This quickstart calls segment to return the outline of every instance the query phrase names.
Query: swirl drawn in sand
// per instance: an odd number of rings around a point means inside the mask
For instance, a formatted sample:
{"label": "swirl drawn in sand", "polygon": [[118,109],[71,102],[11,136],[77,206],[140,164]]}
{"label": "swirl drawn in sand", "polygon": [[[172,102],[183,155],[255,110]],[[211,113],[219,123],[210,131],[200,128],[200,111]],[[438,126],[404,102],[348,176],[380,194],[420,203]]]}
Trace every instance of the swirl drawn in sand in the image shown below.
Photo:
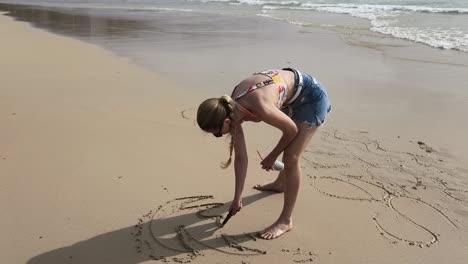
{"label": "swirl drawn in sand", "polygon": [[[179,263],[186,263],[191,262],[195,259],[204,256],[204,251],[208,250],[215,252],[244,258],[264,255],[268,252],[258,247],[257,233],[248,233],[233,235],[223,233],[221,221],[226,210],[224,203],[212,202],[206,202],[215,198],[210,195],[200,195],[172,199],[143,215],[135,226],[134,238],[137,252],[141,254],[147,254],[148,258],[165,262],[173,261]],[[300,264],[315,259],[315,255],[310,252],[301,251],[301,255],[296,252],[294,257]]]}
{"label": "swirl drawn in sand", "polygon": [[[145,223],[152,241],[160,247],[171,251],[185,254],[185,257],[178,257],[179,262],[186,262],[202,255],[201,250],[206,249],[211,249],[225,254],[246,256],[266,254],[266,251],[241,245],[236,242],[236,240],[257,240],[252,234],[245,234],[233,236],[222,234],[218,237],[205,240],[201,237],[197,236],[196,232],[191,232],[194,228],[189,228],[188,224],[196,224],[197,222],[192,218],[197,218],[203,222],[203,220],[212,220],[212,224],[211,228],[217,228],[221,227],[222,214],[209,212],[224,205],[223,203],[195,203],[213,199],[212,195],[200,195],[173,199],[158,207],[155,211],[151,211],[144,215],[149,221]],[[176,226],[168,226],[164,220],[158,221],[166,216],[176,215],[183,211],[196,211],[180,222],[171,223]],[[144,219],[140,219],[138,229],[143,230]],[[146,239],[145,246],[152,244]],[[157,259],[164,259],[163,255]],[[141,236],[141,231],[136,233]],[[137,246],[137,250],[142,248]],[[152,256],[157,255],[153,252]]]}
{"label": "swirl drawn in sand", "polygon": [[[420,247],[428,247],[440,241],[440,235],[436,230],[441,221],[445,221],[449,227],[458,230],[459,226],[453,218],[447,212],[451,210],[448,206],[444,208],[433,198],[442,195],[458,202],[467,203],[468,191],[461,188],[454,188],[440,177],[455,179],[463,179],[462,175],[457,174],[457,171],[437,155],[437,151],[422,141],[417,141],[413,146],[414,151],[398,150],[391,150],[382,146],[381,142],[368,138],[367,133],[360,133],[354,138],[332,129],[321,133],[324,144],[314,151],[314,157],[304,158],[310,164],[317,163],[326,151],[331,149],[331,145],[342,145],[341,151],[335,148],[333,154],[327,153],[326,162],[338,156],[352,173],[341,170],[345,166],[313,166],[318,172],[330,175],[330,169],[333,169],[333,176],[315,176],[317,171],[310,173],[311,184],[316,191],[331,198],[354,201],[377,202],[391,214],[397,215],[401,224],[408,226],[402,229],[379,216],[374,216],[373,219],[379,232],[389,239],[391,243],[403,242],[409,245],[416,245]],[[424,219],[412,211],[417,211],[428,217]],[[444,219],[436,223],[430,223],[429,219]],[[414,153],[417,149],[424,151],[424,154]],[[403,210],[410,206],[413,210]],[[398,200],[398,205],[394,204]],[[416,229],[420,231],[410,231]]]}

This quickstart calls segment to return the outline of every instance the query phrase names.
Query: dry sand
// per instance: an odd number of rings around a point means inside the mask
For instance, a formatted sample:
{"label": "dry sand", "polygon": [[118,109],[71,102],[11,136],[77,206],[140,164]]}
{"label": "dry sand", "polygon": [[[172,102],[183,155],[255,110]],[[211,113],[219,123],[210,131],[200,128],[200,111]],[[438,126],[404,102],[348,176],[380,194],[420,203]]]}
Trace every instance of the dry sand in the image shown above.
{"label": "dry sand", "polygon": [[248,149],[251,160],[244,195],[244,209],[221,230],[217,226],[232,197],[234,179],[232,170],[222,170],[216,165],[225,159],[227,144],[202,133],[194,124],[194,110],[200,99],[196,95],[183,97],[174,83],[95,46],[42,31],[0,15],[1,48],[0,53],[0,174],[1,180],[0,203],[4,213],[0,221],[1,235],[2,263],[150,263],[154,262],[191,263],[465,263],[468,258],[468,198],[467,169],[426,142],[396,137],[382,137],[369,131],[335,128],[340,115],[329,121],[303,156],[303,184],[294,215],[295,230],[272,242],[257,239],[249,234],[262,229],[276,218],[281,208],[282,195],[256,192],[247,187],[257,183],[274,179],[275,174],[261,171],[255,151],[267,152],[272,143],[263,137],[264,133],[275,133],[262,126],[247,139],[254,144]]}

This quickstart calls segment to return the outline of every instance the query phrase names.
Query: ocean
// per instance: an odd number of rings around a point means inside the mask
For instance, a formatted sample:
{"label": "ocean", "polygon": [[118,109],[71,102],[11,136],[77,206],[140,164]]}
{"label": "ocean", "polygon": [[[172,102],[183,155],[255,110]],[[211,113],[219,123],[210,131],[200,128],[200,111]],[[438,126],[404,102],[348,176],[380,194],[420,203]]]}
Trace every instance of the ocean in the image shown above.
{"label": "ocean", "polygon": [[[25,0],[5,1],[1,0],[5,3],[26,4],[69,8],[108,9],[126,10],[130,12],[191,12],[223,14],[255,15],[299,25],[303,27],[322,27],[341,30],[351,30],[359,28],[431,46],[435,48],[456,50],[468,53],[468,0],[425,0],[352,0],[348,1],[332,0],[192,0],[97,0],[93,1],[79,0],[57,0],[37,1]],[[362,21],[358,23],[342,23],[344,20],[332,19],[334,14],[345,15]],[[326,19],[329,14],[331,19]]]}

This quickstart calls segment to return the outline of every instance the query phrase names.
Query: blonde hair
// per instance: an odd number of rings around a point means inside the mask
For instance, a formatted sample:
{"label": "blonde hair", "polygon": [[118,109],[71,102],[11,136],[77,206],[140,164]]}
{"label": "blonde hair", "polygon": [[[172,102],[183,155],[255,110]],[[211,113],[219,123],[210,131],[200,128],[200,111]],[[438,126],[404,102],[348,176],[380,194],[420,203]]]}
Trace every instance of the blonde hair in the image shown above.
{"label": "blonde hair", "polygon": [[[205,131],[218,129],[222,126],[225,119],[229,117],[232,121],[235,104],[233,100],[229,95],[224,95],[219,98],[211,98],[206,100],[201,103],[198,109],[197,114],[197,122],[200,128]],[[231,141],[229,145],[229,151],[230,157],[226,162],[221,164],[221,168],[226,169],[231,164],[232,160],[232,155],[234,147],[234,143],[235,125],[230,126]]]}

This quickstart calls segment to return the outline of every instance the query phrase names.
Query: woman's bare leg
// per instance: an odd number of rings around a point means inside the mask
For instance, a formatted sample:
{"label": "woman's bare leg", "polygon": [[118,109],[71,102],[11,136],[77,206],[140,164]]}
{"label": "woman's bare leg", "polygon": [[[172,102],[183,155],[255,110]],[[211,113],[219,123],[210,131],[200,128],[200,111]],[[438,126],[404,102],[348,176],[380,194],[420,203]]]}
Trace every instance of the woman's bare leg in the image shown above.
{"label": "woman's bare leg", "polygon": [[284,151],[283,160],[285,163],[285,169],[282,171],[283,175],[280,174],[277,180],[282,176],[284,177],[284,200],[283,209],[277,221],[271,225],[271,226],[260,232],[260,236],[265,239],[273,239],[278,237],[293,228],[292,219],[292,214],[300,187],[302,175],[300,167],[300,159],[303,152],[311,140],[318,127],[311,127],[306,124],[297,124],[299,129],[298,135],[296,137]]}
{"label": "woman's bare leg", "polygon": [[279,174],[275,181],[272,182],[267,184],[258,184],[253,187],[255,189],[262,191],[270,191],[277,192],[279,193],[284,192],[285,184],[284,179],[285,181],[285,170],[282,170]]}

